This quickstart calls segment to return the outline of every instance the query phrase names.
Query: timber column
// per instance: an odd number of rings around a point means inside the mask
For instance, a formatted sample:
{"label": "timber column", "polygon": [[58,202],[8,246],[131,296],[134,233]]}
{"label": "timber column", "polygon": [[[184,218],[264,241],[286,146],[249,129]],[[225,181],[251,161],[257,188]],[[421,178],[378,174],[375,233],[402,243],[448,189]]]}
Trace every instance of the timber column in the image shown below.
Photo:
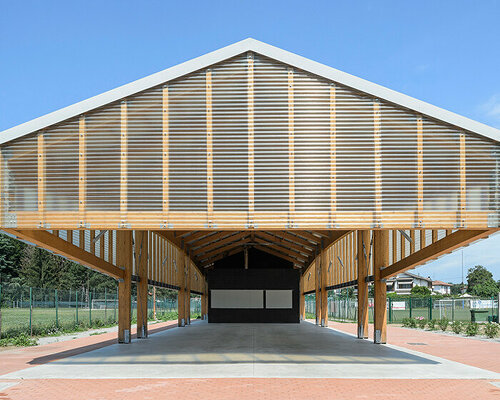
{"label": "timber column", "polygon": [[139,279],[137,286],[137,338],[148,338],[148,255],[148,231],[135,231],[135,246],[136,268]]}
{"label": "timber column", "polygon": [[185,323],[186,325],[190,325],[190,317],[191,303],[190,299],[191,293],[191,263],[190,259],[189,254],[185,254],[186,278],[186,288],[185,299],[186,303],[185,308]]}
{"label": "timber column", "polygon": [[386,343],[387,329],[386,289],[386,280],[381,278],[381,270],[389,265],[389,234],[387,230],[374,230],[374,282],[375,294],[374,329],[374,343],[378,344],[382,344]]}
{"label": "timber column", "polygon": [[116,230],[117,254],[117,266],[124,270],[124,280],[119,280],[118,291],[118,343],[130,343],[131,339],[131,279],[133,255],[132,254],[132,231],[124,230]]}
{"label": "timber column", "polygon": [[364,230],[357,230],[357,250],[358,258],[357,256],[358,268],[358,281],[357,285],[358,289],[358,338],[363,339],[368,337],[368,290],[368,284],[366,281],[368,274],[370,251],[370,231]]}
{"label": "timber column", "polygon": [[299,311],[300,315],[300,320],[305,320],[305,303],[304,284],[304,276],[305,275],[301,274],[299,284],[299,293],[300,303],[299,301],[300,307]]}
{"label": "timber column", "polygon": [[326,264],[327,254],[322,244],[322,249],[320,255],[320,262],[321,268],[320,266],[321,284],[321,327],[328,327],[328,301],[327,280],[327,276],[328,270]]}
{"label": "timber column", "polygon": [[321,285],[321,274],[320,261],[320,257],[316,257],[314,263],[315,261],[315,271],[314,269],[315,275],[315,319],[316,325],[320,325],[321,319],[321,295],[320,291]]}
{"label": "timber column", "polygon": [[177,283],[179,287],[178,294],[177,302],[178,308],[178,326],[182,328],[185,324],[185,257],[183,253],[178,258],[179,264],[177,267]]}

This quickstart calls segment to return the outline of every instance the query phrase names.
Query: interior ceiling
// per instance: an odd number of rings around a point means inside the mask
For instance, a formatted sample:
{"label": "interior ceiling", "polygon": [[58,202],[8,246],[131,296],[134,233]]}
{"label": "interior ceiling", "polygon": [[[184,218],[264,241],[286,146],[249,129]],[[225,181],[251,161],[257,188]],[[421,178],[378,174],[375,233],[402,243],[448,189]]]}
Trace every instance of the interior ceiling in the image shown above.
{"label": "interior ceiling", "polygon": [[300,268],[304,270],[321,250],[350,232],[345,230],[327,231],[272,231],[246,230],[244,231],[192,231],[176,232],[175,236],[181,240],[195,263],[201,268],[210,268],[218,261],[236,254],[248,249],[255,249],[290,262],[294,268]]}

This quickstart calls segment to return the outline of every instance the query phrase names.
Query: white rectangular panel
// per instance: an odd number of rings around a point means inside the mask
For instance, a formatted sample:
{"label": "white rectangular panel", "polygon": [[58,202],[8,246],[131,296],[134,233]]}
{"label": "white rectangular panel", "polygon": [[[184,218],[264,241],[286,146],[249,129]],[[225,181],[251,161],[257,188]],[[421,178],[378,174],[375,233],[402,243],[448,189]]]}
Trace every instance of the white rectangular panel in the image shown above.
{"label": "white rectangular panel", "polygon": [[292,309],[293,303],[292,299],[292,295],[293,291],[291,290],[266,290],[266,308],[271,309]]}
{"label": "white rectangular panel", "polygon": [[218,289],[210,291],[211,297],[211,308],[234,308],[257,309],[264,309],[263,298],[263,290],[226,290]]}

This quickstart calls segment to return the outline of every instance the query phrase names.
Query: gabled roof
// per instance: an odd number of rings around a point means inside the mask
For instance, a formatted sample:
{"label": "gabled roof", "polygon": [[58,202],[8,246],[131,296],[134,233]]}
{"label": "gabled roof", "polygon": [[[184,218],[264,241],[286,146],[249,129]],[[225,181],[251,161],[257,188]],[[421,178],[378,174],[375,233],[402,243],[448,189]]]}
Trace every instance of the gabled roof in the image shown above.
{"label": "gabled roof", "polygon": [[442,281],[436,280],[438,281],[433,281],[432,284],[434,286],[451,286],[453,285]]}
{"label": "gabled roof", "polygon": [[404,272],[399,274],[398,273],[397,277],[402,277],[400,276],[406,275],[410,277],[415,279],[419,279],[427,281],[431,283],[432,283],[432,279],[428,278],[415,274],[413,274],[408,272]]}
{"label": "gabled roof", "polygon": [[500,142],[500,130],[483,124],[373,83],[281,49],[253,39],[249,38],[185,62],[77,103],[0,132],[0,144],[2,144],[105,105],[190,73],[210,66],[248,51],[254,52],[336,82],[343,85],[409,109],[430,117]]}

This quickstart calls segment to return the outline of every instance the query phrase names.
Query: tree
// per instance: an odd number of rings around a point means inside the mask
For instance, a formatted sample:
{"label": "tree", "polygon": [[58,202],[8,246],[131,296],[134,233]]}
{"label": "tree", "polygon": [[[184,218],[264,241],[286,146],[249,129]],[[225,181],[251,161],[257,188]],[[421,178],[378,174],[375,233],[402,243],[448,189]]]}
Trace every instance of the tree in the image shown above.
{"label": "tree", "polygon": [[461,295],[462,293],[462,286],[466,286],[461,284],[463,283],[458,283],[460,284],[452,284],[451,289],[451,295]]}
{"label": "tree", "polygon": [[431,291],[428,287],[422,286],[413,286],[411,290],[411,295],[420,296],[429,296],[431,295]]}
{"label": "tree", "polygon": [[0,282],[8,282],[19,275],[19,269],[23,252],[23,250],[27,245],[4,234],[0,234]]}
{"label": "tree", "polygon": [[499,291],[499,288],[496,282],[494,281],[492,273],[484,267],[480,265],[476,266],[468,270],[467,279],[468,284],[467,291],[470,294],[480,297],[489,297],[497,295]]}

